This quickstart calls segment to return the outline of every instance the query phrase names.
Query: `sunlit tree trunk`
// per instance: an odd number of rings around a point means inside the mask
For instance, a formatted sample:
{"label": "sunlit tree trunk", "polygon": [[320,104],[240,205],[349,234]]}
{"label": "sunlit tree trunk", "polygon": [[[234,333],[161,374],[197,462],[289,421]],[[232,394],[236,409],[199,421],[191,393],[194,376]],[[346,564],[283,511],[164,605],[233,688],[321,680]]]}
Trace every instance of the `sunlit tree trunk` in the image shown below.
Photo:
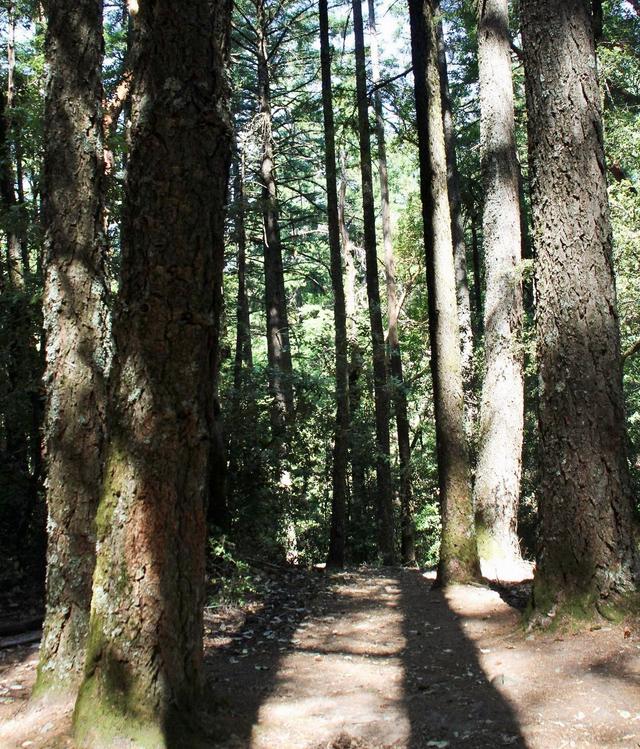
{"label": "sunlit tree trunk", "polygon": [[389,424],[390,408],[385,345],[379,286],[372,171],[370,135],[363,23],[361,0],[352,0],[355,42],[356,82],[364,228],[364,242],[366,258],[366,280],[373,353],[374,388],[376,435],[376,461],[378,528],[378,546],[384,564],[392,564],[395,559],[393,504],[390,457],[390,445]]}
{"label": "sunlit tree trunk", "polygon": [[217,24],[231,22],[227,3],[196,0],[177,8],[172,0],[141,3],[135,21],[135,55],[133,67],[131,148],[126,186],[122,241],[121,306],[114,327],[118,356],[110,391],[112,418],[105,468],[105,481],[97,517],[97,556],[86,667],[74,715],[75,731],[81,745],[93,749],[116,744],[159,747],[194,745],[187,737],[202,683],[202,649],[206,520],[219,321],[219,303],[214,290],[222,266],[224,215],[232,130],[227,111],[228,94]]}
{"label": "sunlit tree trunk", "polygon": [[349,423],[349,394],[347,324],[338,210],[336,154],[332,94],[331,69],[331,54],[327,0],[319,0],[322,87],[325,140],[325,161],[327,192],[327,203],[332,286],[333,292],[335,333],[336,421],[334,433],[332,476],[332,508],[329,553],[327,563],[334,566],[343,566],[345,557]]}
{"label": "sunlit tree trunk", "polygon": [[[361,404],[362,388],[362,368],[363,360],[362,353],[358,340],[357,319],[357,273],[354,249],[348,232],[346,216],[346,201],[347,179],[346,152],[342,150],[340,156],[340,182],[338,194],[338,218],[341,242],[342,255],[345,271],[344,282],[347,325],[349,406],[351,424]],[[366,500],[365,474],[358,437],[352,427],[349,443],[351,470],[351,505],[363,506]]]}
{"label": "sunlit tree trunk", "polygon": [[521,559],[517,531],[517,519],[520,490],[524,417],[524,392],[522,342],[523,301],[521,271],[521,231],[518,175],[519,167],[516,153],[514,107],[508,11],[508,0],[485,0],[478,9],[478,48],[480,83],[481,133],[481,157],[484,191],[483,230],[486,292],[484,308],[485,364],[478,439],[478,457],[474,490],[479,557],[493,563],[516,561]]}
{"label": "sunlit tree trunk", "polygon": [[429,300],[429,323],[438,466],[442,527],[442,536],[438,576],[442,584],[476,578],[479,572],[470,485],[469,453],[465,431],[461,358],[451,226],[447,184],[447,171],[433,6],[431,0],[409,0],[412,53],[414,72],[427,278]]}
{"label": "sunlit tree trunk", "polygon": [[43,311],[46,336],[46,384],[45,448],[47,475],[48,532],[46,613],[36,692],[74,688],[81,676],[87,639],[95,552],[94,520],[102,483],[103,444],[105,433],[105,384],[110,358],[110,331],[103,265],[102,206],[103,155],[101,121],[102,1],[82,0],[71,9],[64,0],[50,0],[45,4],[48,18],[47,53],[50,68],[45,111],[44,212],[46,254]]}
{"label": "sunlit tree trunk", "polygon": [[612,258],[612,242],[605,174],[601,116],[592,17],[586,0],[529,0],[522,8],[529,128],[537,292],[537,345],[539,372],[540,479],[538,497],[541,522],[541,547],[534,587],[534,604],[544,614],[556,603],[568,610],[601,608],[618,595],[636,589],[639,579],[637,554],[632,536],[632,496],[628,471],[618,322]]}

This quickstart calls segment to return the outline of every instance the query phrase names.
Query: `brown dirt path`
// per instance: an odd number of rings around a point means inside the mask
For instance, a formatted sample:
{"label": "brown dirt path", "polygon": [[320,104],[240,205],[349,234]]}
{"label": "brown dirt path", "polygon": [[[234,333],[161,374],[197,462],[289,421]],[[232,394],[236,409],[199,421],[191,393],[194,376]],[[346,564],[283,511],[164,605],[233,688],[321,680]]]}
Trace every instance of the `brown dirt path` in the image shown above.
{"label": "brown dirt path", "polygon": [[[207,722],[217,736],[205,745],[225,749],[394,749],[526,747],[530,749],[640,748],[640,633],[635,625],[607,625],[578,633],[527,633],[521,628],[519,612],[505,603],[497,592],[480,586],[457,586],[444,591],[431,589],[431,582],[414,570],[362,570],[314,579],[315,598],[309,602],[309,585],[270,607],[254,608],[246,619],[239,613],[209,617],[206,658],[209,677]],[[73,746],[66,735],[69,713],[27,720],[29,711],[19,707],[33,677],[34,651],[15,649],[10,660],[0,663],[0,695],[17,695],[17,702],[0,705],[0,748],[28,746],[38,749]]]}

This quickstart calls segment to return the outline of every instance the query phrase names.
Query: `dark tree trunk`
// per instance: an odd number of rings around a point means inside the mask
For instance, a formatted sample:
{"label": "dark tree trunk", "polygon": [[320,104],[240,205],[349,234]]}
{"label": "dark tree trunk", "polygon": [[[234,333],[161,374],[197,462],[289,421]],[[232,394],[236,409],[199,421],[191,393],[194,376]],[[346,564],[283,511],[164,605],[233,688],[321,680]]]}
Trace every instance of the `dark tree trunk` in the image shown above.
{"label": "dark tree trunk", "polygon": [[431,346],[431,366],[433,382],[438,468],[442,525],[442,538],[438,576],[441,584],[472,579],[479,575],[470,486],[469,452],[464,427],[464,410],[460,344],[450,215],[447,185],[447,171],[433,6],[430,0],[409,0],[419,151],[429,310],[429,326]]}
{"label": "dark tree trunk", "polygon": [[382,318],[379,285],[371,156],[364,36],[361,0],[352,0],[355,42],[356,82],[364,228],[364,242],[366,258],[366,280],[373,353],[374,389],[376,433],[376,462],[378,529],[378,548],[384,564],[395,563],[394,523],[390,455],[390,444],[389,425],[390,407],[384,334]]}
{"label": "dark tree trunk", "polygon": [[327,565],[340,567],[344,566],[345,556],[349,422],[349,389],[348,366],[347,326],[338,209],[336,151],[332,96],[331,67],[331,54],[327,0],[319,0],[323,114],[325,137],[325,160],[327,191],[327,202],[332,285],[334,302],[335,339],[336,419],[334,438],[332,477],[332,504],[330,542]]}
{"label": "dark tree trunk", "polygon": [[[395,268],[395,261],[392,238],[391,215],[383,108],[380,89],[376,89],[373,96],[378,152],[378,159],[387,297],[388,315],[387,343],[389,355],[390,374],[392,378],[391,395],[395,411],[400,470],[401,542],[401,557],[403,565],[415,565],[414,525],[412,507],[411,453],[410,431],[406,390],[404,382],[402,360],[399,336],[399,324],[400,304],[398,296]],[[375,0],[368,0],[371,56],[374,86],[380,81],[380,69],[375,12]]]}
{"label": "dark tree trunk", "polygon": [[44,170],[45,278],[43,313],[46,336],[46,409],[44,435],[47,478],[48,531],[46,615],[36,692],[74,688],[81,678],[87,640],[95,553],[94,519],[102,485],[103,444],[105,435],[105,383],[111,358],[110,331],[102,252],[102,199],[103,157],[101,124],[102,0],[81,0],[70,9],[65,0],[50,0],[45,4],[48,17],[47,56],[50,67],[45,113],[45,153]]}
{"label": "dark tree trunk", "polygon": [[256,0],[257,20],[258,101],[261,119],[261,168],[264,247],[265,282],[265,296],[267,323],[267,341],[270,387],[274,401],[273,418],[274,432],[281,433],[284,422],[293,416],[294,407],[289,327],[283,265],[273,141],[267,18],[263,0]]}
{"label": "dark tree trunk", "polygon": [[541,549],[534,586],[534,606],[544,614],[555,604],[571,610],[578,606],[589,610],[637,587],[639,576],[632,532],[632,498],[627,463],[619,333],[612,259],[612,243],[605,175],[600,104],[591,14],[586,0],[531,0],[522,7],[532,181],[532,198],[536,255],[537,325],[539,377],[540,481],[538,497],[541,520]]}
{"label": "dark tree trunk", "polygon": [[6,264],[9,283],[14,289],[23,289],[25,284],[25,266],[20,244],[16,223],[16,202],[14,174],[10,143],[11,139],[10,109],[6,95],[0,90],[0,197],[2,201],[3,217],[3,229],[6,236],[7,245],[6,250]]}
{"label": "dark tree trunk", "polygon": [[159,747],[194,744],[183,735],[196,708],[202,679],[202,646],[206,527],[205,510],[208,492],[219,319],[218,295],[213,293],[222,266],[224,214],[231,143],[223,56],[216,24],[231,22],[227,3],[196,0],[177,8],[172,0],[141,3],[135,18],[131,148],[126,186],[122,241],[121,307],[114,327],[118,358],[110,390],[112,421],[105,467],[105,483],[97,516],[98,547],[85,677],[75,709],[75,730],[82,747],[113,746],[114,735],[123,743]]}
{"label": "dark tree trunk", "polygon": [[30,459],[33,449],[30,438],[30,415],[31,407],[28,391],[30,381],[36,381],[39,373],[33,370],[33,363],[38,357],[34,350],[28,291],[26,286],[27,272],[21,253],[17,224],[17,208],[14,179],[14,168],[11,150],[11,111],[8,103],[10,98],[0,91],[0,226],[6,238],[5,269],[6,290],[11,293],[3,299],[7,317],[5,334],[7,344],[5,372],[7,392],[3,396],[4,401],[2,430],[4,434],[7,458],[5,468],[10,478],[9,489],[19,508],[19,513],[15,517],[15,540],[18,545],[24,541],[24,531],[28,524],[31,506],[36,499],[33,495]]}
{"label": "dark tree trunk", "polygon": [[463,384],[465,391],[466,421],[466,430],[469,437],[473,434],[477,411],[476,397],[474,391],[474,377],[473,364],[474,342],[467,271],[467,260],[463,214],[460,194],[456,137],[448,79],[448,68],[446,56],[446,44],[442,20],[438,19],[436,26],[436,35],[438,47],[438,58],[447,167],[447,180],[451,219],[451,225],[456,281],[456,293],[461,342]]}
{"label": "dark tree trunk", "polygon": [[484,313],[485,351],[485,372],[483,381],[474,494],[479,556],[492,564],[510,564],[521,559],[517,530],[517,520],[520,490],[524,420],[524,385],[522,343],[523,301],[521,271],[521,233],[518,165],[516,150],[508,0],[486,0],[478,6],[478,46],[481,118],[481,158],[484,192],[483,226],[486,292]]}

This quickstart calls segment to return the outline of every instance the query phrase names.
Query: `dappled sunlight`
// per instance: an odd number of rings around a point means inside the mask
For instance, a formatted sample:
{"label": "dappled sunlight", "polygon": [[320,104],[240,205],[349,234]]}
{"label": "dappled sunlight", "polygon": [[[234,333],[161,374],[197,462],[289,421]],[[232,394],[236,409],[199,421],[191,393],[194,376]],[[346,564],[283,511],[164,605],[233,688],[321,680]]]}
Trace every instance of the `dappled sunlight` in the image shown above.
{"label": "dappled sunlight", "polygon": [[[361,578],[363,584],[337,588],[339,594],[334,597],[331,613],[305,623],[297,629],[292,640],[293,648],[280,662],[274,692],[260,707],[251,737],[251,749],[266,749],[277,746],[306,746],[310,739],[322,743],[344,733],[378,744],[404,746],[410,735],[410,723],[404,702],[404,669],[401,656],[406,644],[403,632],[403,617],[400,605],[400,590],[390,577]],[[390,602],[397,603],[396,607],[385,606]]]}

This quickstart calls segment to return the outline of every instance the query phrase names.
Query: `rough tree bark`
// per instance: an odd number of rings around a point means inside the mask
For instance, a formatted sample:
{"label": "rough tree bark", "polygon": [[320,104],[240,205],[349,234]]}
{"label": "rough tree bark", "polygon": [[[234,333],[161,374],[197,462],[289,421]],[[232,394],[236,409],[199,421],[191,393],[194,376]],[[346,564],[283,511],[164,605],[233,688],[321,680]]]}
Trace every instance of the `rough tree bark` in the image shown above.
{"label": "rough tree bark", "polygon": [[[391,387],[391,395],[395,411],[400,470],[401,540],[401,562],[406,565],[415,565],[414,525],[412,507],[411,456],[411,444],[406,391],[404,382],[399,333],[399,318],[400,310],[395,269],[395,261],[392,237],[391,216],[383,107],[379,87],[373,93],[373,101],[376,124],[376,135],[378,150],[378,162],[380,189],[388,316],[387,340],[390,374],[393,379]],[[368,0],[371,60],[374,86],[380,82],[380,69],[375,11],[375,0]]]}
{"label": "rough tree bark", "polygon": [[364,241],[366,260],[366,281],[372,342],[376,435],[376,463],[378,530],[378,546],[384,564],[391,564],[395,562],[393,505],[390,454],[389,416],[390,407],[384,334],[380,299],[372,172],[370,135],[363,22],[361,0],[353,0],[353,20],[355,40],[356,82],[364,228]]}
{"label": "rough tree bark", "polygon": [[44,213],[46,254],[43,311],[46,340],[46,409],[44,435],[47,472],[48,535],[46,612],[36,693],[75,688],[81,676],[87,639],[95,554],[94,519],[101,489],[105,414],[105,382],[111,360],[110,331],[102,252],[102,193],[103,165],[101,120],[102,0],[80,0],[71,10],[65,0],[47,0],[47,56],[50,68],[45,108]]}
{"label": "rough tree bark", "polygon": [[273,421],[276,431],[280,432],[285,421],[292,417],[294,409],[292,370],[288,316],[283,266],[273,138],[272,125],[268,25],[264,0],[256,0],[257,25],[256,32],[258,79],[258,101],[261,118],[261,164],[260,173],[262,184],[263,229],[265,276],[265,296],[267,323],[267,340],[270,386],[274,401]]}
{"label": "rough tree bark", "polygon": [[122,743],[154,747],[193,745],[187,736],[201,687],[206,525],[205,515],[210,476],[209,467],[220,307],[213,291],[222,266],[224,214],[232,134],[227,108],[228,93],[218,27],[231,21],[226,0],[194,0],[177,8],[173,0],[141,3],[135,21],[136,54],[133,65],[131,150],[126,185],[122,240],[121,305],[114,327],[118,356],[110,391],[111,427],[106,458],[104,487],[97,515],[97,556],[85,674],[74,714],[75,733],[82,746],[94,748]]}
{"label": "rough tree bark", "polygon": [[532,175],[532,198],[536,255],[537,325],[539,377],[540,483],[538,495],[542,543],[534,585],[534,606],[544,614],[555,604],[568,610],[602,608],[617,595],[636,589],[639,580],[638,561],[632,536],[632,500],[627,463],[619,333],[612,259],[612,243],[605,175],[600,102],[591,14],[586,0],[531,0],[521,6],[522,13]]}
{"label": "rough tree bark", "polygon": [[323,116],[325,138],[325,161],[327,192],[327,203],[332,286],[334,303],[335,343],[335,375],[336,419],[334,437],[332,476],[332,502],[330,542],[327,564],[331,566],[343,567],[345,559],[347,500],[347,482],[349,431],[349,392],[347,326],[338,208],[336,154],[331,73],[331,52],[327,0],[319,0]]}
{"label": "rough tree bark", "polygon": [[508,0],[484,0],[478,7],[478,49],[480,92],[481,160],[484,191],[483,229],[486,291],[484,308],[485,366],[480,413],[477,462],[474,493],[479,556],[492,563],[518,562],[521,558],[517,532],[517,519],[520,491],[524,418],[524,390],[522,345],[523,301],[521,271],[521,236],[519,174],[516,147]]}
{"label": "rough tree bark", "polygon": [[442,536],[438,577],[441,584],[472,579],[479,575],[470,486],[469,452],[465,432],[460,343],[455,282],[455,275],[447,185],[447,171],[433,6],[431,0],[409,0],[412,54],[414,72],[427,278],[432,371],[442,529]]}

